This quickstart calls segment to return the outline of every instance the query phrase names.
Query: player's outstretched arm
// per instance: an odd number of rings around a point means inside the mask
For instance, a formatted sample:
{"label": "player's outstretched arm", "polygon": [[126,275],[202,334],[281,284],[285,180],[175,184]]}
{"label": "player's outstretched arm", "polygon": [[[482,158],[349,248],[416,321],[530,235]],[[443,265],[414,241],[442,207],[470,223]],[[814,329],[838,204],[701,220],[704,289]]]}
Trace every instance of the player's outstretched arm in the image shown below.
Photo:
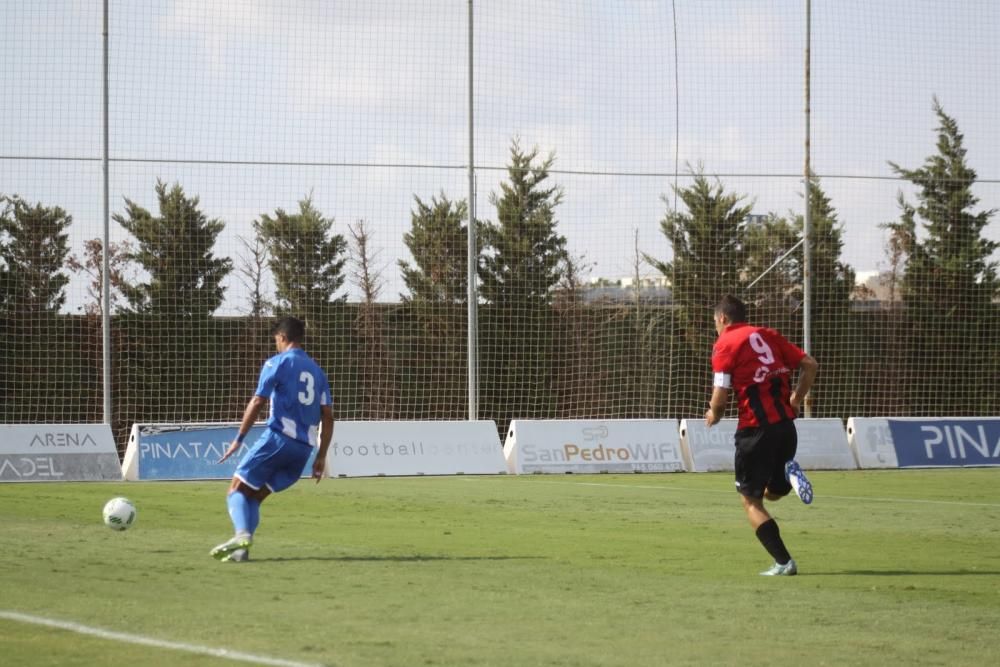
{"label": "player's outstretched arm", "polygon": [[708,428],[719,422],[724,414],[729,398],[729,390],[723,387],[715,386],[711,395],[709,407],[705,414],[705,423]]}
{"label": "player's outstretched arm", "polygon": [[796,411],[799,410],[802,402],[805,398],[812,386],[818,371],[818,362],[811,355],[806,355],[801,361],[799,366],[800,372],[797,384],[790,396],[789,402]]}
{"label": "player's outstretched arm", "polygon": [[262,409],[268,403],[267,399],[260,396],[255,395],[248,403],[245,409],[243,417],[236,437],[219,460],[218,463],[222,463],[238,450],[242,443],[246,435],[255,423]]}
{"label": "player's outstretched arm", "polygon": [[333,424],[332,409],[328,404],[321,407],[320,431],[319,438],[319,448],[313,466],[312,476],[318,483],[323,476],[325,469],[328,450],[332,440],[333,428]]}

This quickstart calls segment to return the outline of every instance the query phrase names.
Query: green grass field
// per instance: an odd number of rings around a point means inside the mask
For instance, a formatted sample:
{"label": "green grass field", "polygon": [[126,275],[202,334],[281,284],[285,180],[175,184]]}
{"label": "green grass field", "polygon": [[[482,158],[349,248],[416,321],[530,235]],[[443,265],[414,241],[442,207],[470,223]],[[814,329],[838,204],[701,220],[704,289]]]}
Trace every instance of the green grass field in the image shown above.
{"label": "green grass field", "polygon": [[[818,499],[808,508],[793,498],[770,505],[801,571],[796,578],[764,578],[756,574],[771,563],[746,523],[729,474],[399,478],[305,481],[265,502],[251,563],[217,563],[207,551],[232,533],[223,498],[228,483],[0,484],[0,663],[12,665],[233,665],[231,660],[206,654],[207,648],[240,651],[259,664],[364,666],[477,665],[704,665],[829,664],[1000,665],[1000,469],[960,470],[812,473]],[[187,645],[191,650],[137,644],[10,619],[14,613]],[[113,495],[128,495],[139,508],[136,526],[116,534],[101,524],[101,506]]]}

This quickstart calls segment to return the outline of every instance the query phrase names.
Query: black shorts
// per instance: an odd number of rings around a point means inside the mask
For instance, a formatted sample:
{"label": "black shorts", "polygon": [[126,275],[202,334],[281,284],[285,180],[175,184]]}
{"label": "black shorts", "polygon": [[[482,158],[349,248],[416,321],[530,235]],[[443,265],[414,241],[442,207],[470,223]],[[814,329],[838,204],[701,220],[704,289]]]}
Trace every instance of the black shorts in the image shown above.
{"label": "black shorts", "polygon": [[735,479],[738,492],[745,496],[756,498],[762,498],[766,489],[775,494],[782,496],[787,495],[792,489],[785,476],[784,468],[786,462],[794,458],[797,450],[797,433],[794,421],[788,420],[774,424],[737,430],[735,437]]}

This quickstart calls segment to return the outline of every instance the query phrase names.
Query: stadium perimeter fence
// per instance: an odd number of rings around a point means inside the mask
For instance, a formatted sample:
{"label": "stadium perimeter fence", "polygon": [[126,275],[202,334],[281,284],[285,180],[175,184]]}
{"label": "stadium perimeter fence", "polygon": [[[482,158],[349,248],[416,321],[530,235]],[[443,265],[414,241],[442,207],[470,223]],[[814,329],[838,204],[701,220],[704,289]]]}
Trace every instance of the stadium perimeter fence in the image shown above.
{"label": "stadium perimeter fence", "polygon": [[[237,419],[271,346],[267,325],[275,314],[294,313],[309,321],[308,349],[330,373],[340,419],[495,419],[502,430],[512,418],[688,417],[703,413],[709,383],[712,306],[725,291],[744,297],[754,321],[775,326],[819,358],[822,367],[810,409],[814,416],[997,414],[1000,410],[997,276],[1000,194],[1000,144],[996,128],[999,7],[994,3],[765,1],[579,2],[375,1],[295,4],[253,1],[133,3],[14,0],[0,29],[0,192],[3,196],[0,421],[10,423],[112,422],[119,444],[131,423]],[[806,210],[806,168],[814,175]],[[476,222],[470,263],[469,216]],[[107,317],[102,281],[109,280]]]}

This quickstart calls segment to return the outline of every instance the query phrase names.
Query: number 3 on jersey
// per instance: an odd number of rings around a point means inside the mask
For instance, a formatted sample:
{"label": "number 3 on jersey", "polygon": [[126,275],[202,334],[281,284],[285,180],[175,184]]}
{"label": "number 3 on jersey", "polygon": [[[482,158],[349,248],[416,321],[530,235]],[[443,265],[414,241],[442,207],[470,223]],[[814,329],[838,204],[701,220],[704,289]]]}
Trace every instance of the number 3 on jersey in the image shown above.
{"label": "number 3 on jersey", "polygon": [[313,375],[306,371],[300,373],[299,379],[304,385],[304,390],[299,392],[297,396],[301,404],[306,405],[311,405],[315,399],[315,381]]}

